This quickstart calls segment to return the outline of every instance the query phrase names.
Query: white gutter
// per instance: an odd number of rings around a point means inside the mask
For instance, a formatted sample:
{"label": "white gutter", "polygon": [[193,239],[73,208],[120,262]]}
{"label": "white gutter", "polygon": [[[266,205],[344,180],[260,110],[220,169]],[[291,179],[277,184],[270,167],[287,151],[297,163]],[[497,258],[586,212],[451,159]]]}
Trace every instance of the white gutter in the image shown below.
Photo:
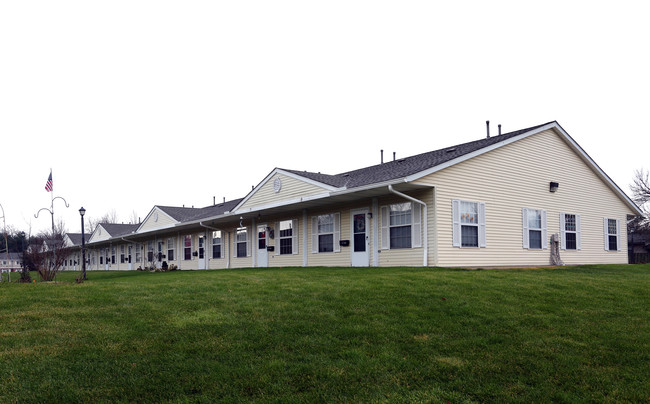
{"label": "white gutter", "polygon": [[[204,225],[202,221],[199,221],[199,225],[202,227],[213,230],[222,231],[222,237],[225,239],[223,230],[221,229],[205,225]],[[226,268],[230,268],[230,255],[225,253],[226,257]],[[224,246],[223,250],[222,255],[224,255],[226,249],[224,244],[222,239],[222,246]],[[209,268],[209,264],[210,260],[208,260],[208,270]],[[207,236],[206,234],[206,238],[207,240]]]}
{"label": "white gutter", "polygon": [[427,204],[424,202],[414,198],[395,190],[392,185],[388,185],[388,190],[392,193],[411,201],[419,204],[423,206],[423,218],[424,216],[423,225],[423,239],[424,249],[423,266],[428,266],[428,215]]}

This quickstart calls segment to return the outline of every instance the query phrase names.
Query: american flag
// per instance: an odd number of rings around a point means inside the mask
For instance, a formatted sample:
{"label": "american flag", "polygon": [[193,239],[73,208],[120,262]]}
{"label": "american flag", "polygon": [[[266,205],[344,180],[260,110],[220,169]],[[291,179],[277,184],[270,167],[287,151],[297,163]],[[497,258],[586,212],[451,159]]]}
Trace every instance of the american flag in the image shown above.
{"label": "american flag", "polygon": [[45,189],[47,192],[51,192],[53,190],[52,173],[50,172],[48,179],[45,186]]}

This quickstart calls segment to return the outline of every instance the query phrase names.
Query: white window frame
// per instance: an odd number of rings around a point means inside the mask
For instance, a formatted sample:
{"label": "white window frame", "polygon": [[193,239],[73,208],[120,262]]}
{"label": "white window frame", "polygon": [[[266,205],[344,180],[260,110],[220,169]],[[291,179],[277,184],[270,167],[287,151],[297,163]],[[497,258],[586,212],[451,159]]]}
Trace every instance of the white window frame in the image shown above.
{"label": "white window frame", "polygon": [[[298,229],[299,223],[297,219],[289,219],[277,222],[276,225],[274,236],[277,241],[275,248],[275,255],[297,255],[299,246]],[[281,239],[291,239],[292,249],[291,254],[281,254]],[[281,225],[286,222],[290,222],[291,224],[292,235],[289,237],[285,237],[281,236]]]}
{"label": "white window frame", "polygon": [[[453,247],[466,248],[486,248],[486,207],[485,202],[481,202],[461,200],[452,200],[452,243]],[[462,246],[462,226],[474,226],[478,228],[478,246]],[[476,223],[463,223],[462,203],[471,203],[477,205],[477,214],[478,218]]]}
{"label": "white window frame", "polygon": [[[331,213],[318,215],[312,217],[312,227],[311,231],[312,235],[312,253],[336,253],[340,252],[340,211],[335,213]],[[321,235],[330,235],[330,233],[333,237],[333,251],[323,252],[319,252],[319,240]],[[319,233],[318,218],[326,216],[332,216],[333,224],[333,230],[330,232],[325,232]]]}
{"label": "white window frame", "polygon": [[[233,242],[233,258],[245,258],[251,256],[251,227],[240,227],[235,229],[234,233]],[[239,243],[246,243],[246,257],[238,257],[238,251],[237,247]],[[238,237],[239,234],[245,234],[246,240],[239,240]]]}
{"label": "white window frame", "polygon": [[125,246],[126,245],[122,244],[120,246],[120,263],[122,264],[126,263]]}
{"label": "white window frame", "polygon": [[[193,258],[193,236],[190,234],[185,234],[187,235],[183,235],[182,241],[183,255],[183,260],[186,261],[191,261]],[[186,250],[189,248],[189,258],[186,258]],[[189,247],[186,245],[185,241],[189,239],[190,243]]]}
{"label": "white window frame", "polygon": [[[529,243],[529,230],[541,230],[541,250],[548,249],[547,215],[546,210],[540,209],[533,209],[523,208],[522,211],[523,245],[523,249],[538,250],[537,248],[530,248]],[[541,228],[529,228],[528,221],[529,215],[540,211],[541,221]]]}
{"label": "white window frame", "polygon": [[[581,250],[581,217],[579,214],[571,213],[560,213],[561,244],[561,249],[569,251],[576,251]],[[576,248],[567,250],[566,245],[566,235],[571,233],[575,233],[576,237]],[[567,230],[566,227],[567,222],[566,217],[567,215],[573,215],[575,218],[575,231]]]}
{"label": "white window frame", "polygon": [[[410,220],[411,234],[411,248],[422,248],[422,220],[421,205],[419,204],[408,201],[409,202],[400,202],[381,206],[380,210],[381,214],[381,249],[386,250],[390,250],[390,231],[391,227],[401,227],[405,225],[390,225],[390,218],[391,206],[405,204],[410,204],[411,216]],[[395,248],[398,249],[408,249],[408,247],[404,248]]]}
{"label": "white window frame", "polygon": [[[224,236],[224,232],[220,230],[213,230],[211,234],[211,258],[214,259],[219,259],[224,258],[224,245],[223,241],[224,239],[223,234]],[[215,257],[214,254],[214,247],[219,245],[220,249],[220,253],[219,257]],[[219,237],[215,237],[215,233],[219,233]],[[218,240],[217,244],[214,240]]]}
{"label": "white window frame", "polygon": [[[168,237],[166,240],[166,257],[168,261],[175,261],[177,260],[177,256],[175,253],[176,247],[175,249],[176,243],[175,237]],[[170,250],[171,252],[171,257],[173,258],[170,258]]]}
{"label": "white window frame", "polygon": [[[604,227],[604,247],[605,251],[621,251],[621,228],[619,219],[609,218],[605,217],[603,221]],[[609,236],[616,236],[616,240],[617,244],[616,250],[609,249]],[[616,225],[616,233],[609,233],[609,220],[615,221]]]}

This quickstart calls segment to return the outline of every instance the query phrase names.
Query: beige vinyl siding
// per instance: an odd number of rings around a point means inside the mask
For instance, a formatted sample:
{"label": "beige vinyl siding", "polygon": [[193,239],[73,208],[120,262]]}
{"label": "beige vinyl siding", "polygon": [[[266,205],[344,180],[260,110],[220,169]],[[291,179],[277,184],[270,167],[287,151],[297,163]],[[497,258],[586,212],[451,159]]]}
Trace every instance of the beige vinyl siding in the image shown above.
{"label": "beige vinyl siding", "polygon": [[[379,255],[379,266],[422,266],[424,259],[424,248],[422,247],[399,249],[381,249],[382,244],[381,223],[381,207],[396,203],[410,202],[396,195],[392,195],[383,198],[379,198],[379,220],[377,221],[379,228],[378,234],[379,238],[377,247],[380,251]],[[435,235],[433,232],[432,219],[434,211],[432,207],[433,203],[433,190],[427,190],[427,191],[409,192],[404,193],[427,204],[428,208],[429,223],[428,227],[429,241],[429,246],[431,246]],[[434,248],[429,247],[429,265],[433,265]],[[422,212],[422,232],[424,231],[424,211],[420,205],[413,202],[412,206],[418,205]],[[422,245],[424,246],[425,238],[422,233]]]}
{"label": "beige vinyl siding", "polygon": [[[438,254],[437,265],[446,266],[550,265],[550,248],[545,250],[527,250],[523,248],[522,225],[522,208],[546,209],[548,236],[560,232],[560,212],[581,214],[581,251],[560,250],[561,259],[567,264],[590,263],[627,263],[625,224],[626,215],[632,212],[612,191],[554,131],[548,130],[513,143],[445,169],[418,181],[436,185],[436,205]],[[486,203],[486,248],[464,248],[452,247],[452,199],[481,202]],[[604,250],[603,217],[620,219],[623,224],[621,231],[621,251],[609,252]],[[559,182],[559,190],[554,193],[549,192],[550,181]]]}
{"label": "beige vinyl siding", "polygon": [[[274,204],[279,202],[293,200],[297,198],[312,196],[327,192],[327,190],[319,186],[284,175],[278,173],[273,176],[265,183],[260,186],[251,197],[238,209],[244,210],[259,206]],[[282,186],[278,194],[274,190],[274,182],[276,178],[280,178]]]}
{"label": "beige vinyl siding", "polygon": [[88,243],[92,242],[96,242],[103,241],[110,239],[111,237],[110,235],[103,226],[99,225],[98,225],[96,229],[93,232],[91,236],[88,241]]}
{"label": "beige vinyl siding", "polygon": [[[170,227],[174,225],[178,222],[161,210],[157,208],[155,208],[149,215],[138,229],[138,233],[141,233],[153,230],[165,228]],[[156,213],[159,215],[156,221]]]}

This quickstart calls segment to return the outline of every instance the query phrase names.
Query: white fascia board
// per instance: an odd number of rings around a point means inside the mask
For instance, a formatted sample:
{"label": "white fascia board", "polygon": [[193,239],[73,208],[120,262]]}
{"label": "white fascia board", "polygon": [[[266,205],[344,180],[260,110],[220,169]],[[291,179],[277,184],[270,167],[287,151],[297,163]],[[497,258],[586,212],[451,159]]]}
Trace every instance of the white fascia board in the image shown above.
{"label": "white fascia board", "polygon": [[559,125],[555,123],[554,127],[559,134],[567,141],[572,149],[580,155],[583,160],[593,169],[602,180],[606,182],[613,191],[618,194],[619,198],[623,200],[637,215],[641,216],[645,214],[629,197],[598,165],[566,131]]}
{"label": "white fascia board", "polygon": [[454,159],[420,172],[411,175],[405,178],[405,182],[412,182],[431,174],[483,154],[507,145],[541,132],[559,126],[555,123],[551,123],[521,134],[506,140],[464,155]]}
{"label": "white fascia board", "polygon": [[[179,222],[161,209],[156,204],[142,222],[140,225],[132,234],[141,234],[140,231],[142,227],[155,212],[157,212],[164,215],[174,222],[179,223]],[[170,225],[172,226],[167,226],[153,229],[145,232],[143,233],[148,233],[149,231],[153,231],[172,227],[175,225]]]}
{"label": "white fascia board", "polygon": [[483,154],[539,133],[551,129],[555,130],[569,145],[597,174],[602,180],[606,182],[613,191],[627,204],[630,209],[634,211],[639,215],[643,215],[642,211],[611,179],[557,122],[552,122],[534,129],[488,147],[483,148],[459,157],[442,164],[404,178],[406,182],[412,182],[431,174]]}
{"label": "white fascia board", "polygon": [[[262,205],[257,206],[246,209],[240,210],[236,210],[231,214],[236,215],[264,210],[283,206],[320,199],[326,198],[332,196],[333,193],[328,192],[302,197],[295,198],[278,202]],[[208,219],[204,219],[203,221],[210,220]]]}
{"label": "white fascia board", "polygon": [[230,212],[236,212],[242,206],[252,197],[269,181],[277,174],[281,174],[292,178],[324,189],[330,191],[338,190],[339,188],[334,187],[293,173],[288,172],[282,169],[276,168],[271,172],[267,175],[257,186],[244,197],[240,203],[235,206]]}

